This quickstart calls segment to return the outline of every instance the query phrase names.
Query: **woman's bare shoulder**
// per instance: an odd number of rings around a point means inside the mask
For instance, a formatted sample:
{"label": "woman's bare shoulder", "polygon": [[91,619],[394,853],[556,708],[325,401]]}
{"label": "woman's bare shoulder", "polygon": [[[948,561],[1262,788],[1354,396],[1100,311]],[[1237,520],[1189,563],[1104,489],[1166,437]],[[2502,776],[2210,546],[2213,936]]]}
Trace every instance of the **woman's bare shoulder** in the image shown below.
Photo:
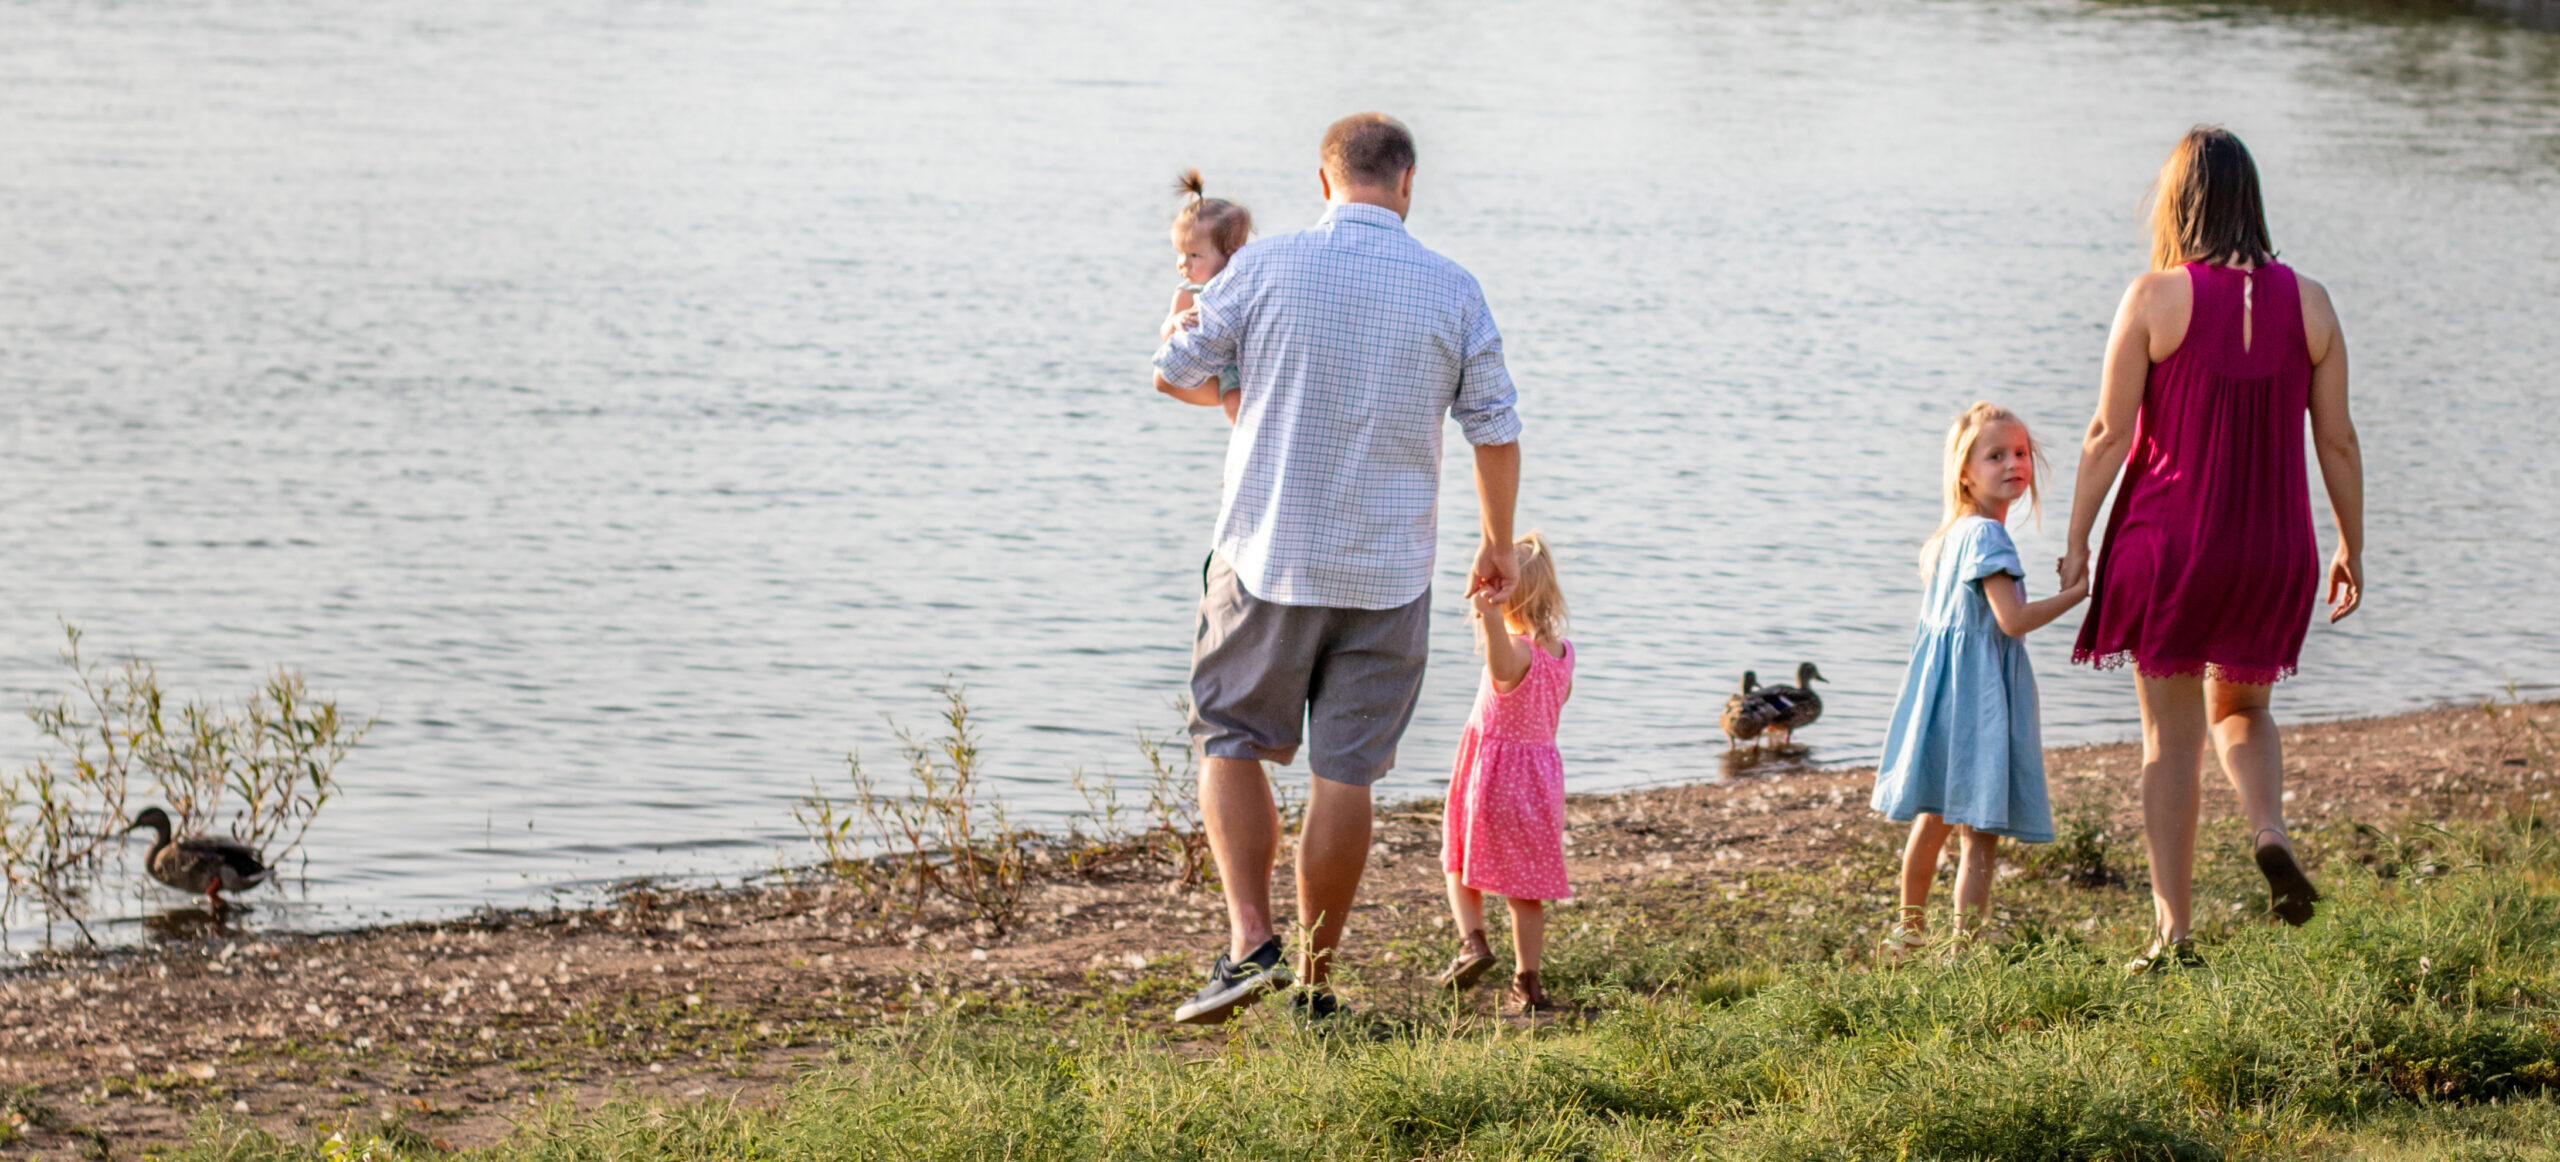
{"label": "woman's bare shoulder", "polygon": [[2164,271],[2149,271],[2135,277],[2128,286],[2127,299],[2132,302],[2153,303],[2168,301],[2184,302],[2192,297],[2191,281],[2185,269],[2181,268]]}
{"label": "woman's bare shoulder", "polygon": [[2182,343],[2193,306],[2193,288],[2185,268],[2142,273],[2131,281],[2119,310],[2118,325],[2120,334],[2140,337],[2151,362],[2158,363],[2170,357]]}
{"label": "woman's bare shoulder", "polygon": [[2295,277],[2302,309],[2304,330],[2309,355],[2315,365],[2324,362],[2334,345],[2341,328],[2331,297],[2323,284],[2297,271]]}
{"label": "woman's bare shoulder", "polygon": [[2334,319],[2334,308],[2329,293],[2324,284],[2295,270],[2294,275],[2306,312],[2315,310]]}

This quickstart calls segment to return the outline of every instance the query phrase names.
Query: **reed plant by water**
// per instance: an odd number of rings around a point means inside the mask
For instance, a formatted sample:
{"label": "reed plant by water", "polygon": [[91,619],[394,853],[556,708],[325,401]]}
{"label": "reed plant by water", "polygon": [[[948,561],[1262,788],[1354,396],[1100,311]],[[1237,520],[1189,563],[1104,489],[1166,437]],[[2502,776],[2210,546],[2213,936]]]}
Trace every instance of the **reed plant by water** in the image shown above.
{"label": "reed plant by water", "polygon": [[1180,737],[1153,735],[1141,729],[1136,736],[1136,746],[1147,769],[1145,825],[1133,829],[1118,802],[1118,780],[1090,777],[1078,769],[1070,781],[1087,805],[1066,837],[1066,858],[1071,870],[1091,875],[1126,863],[1161,864],[1186,888],[1215,888],[1215,866],[1199,816],[1196,755]]}
{"label": "reed plant by water", "polygon": [[964,917],[1003,930],[1013,922],[1025,884],[1035,833],[1013,827],[1001,799],[984,785],[979,742],[964,688],[947,684],[938,689],[944,701],[941,732],[929,738],[895,724],[912,790],[886,793],[856,755],[846,756],[848,792],[842,800],[816,784],[794,809],[795,817],[823,852],[824,866],[877,910],[902,907],[920,921],[938,899],[957,907]]}
{"label": "reed plant by water", "polygon": [[1166,866],[1186,888],[1212,885],[1213,865],[1199,818],[1193,761],[1186,747],[1141,731],[1136,743],[1147,768],[1143,825],[1132,822],[1137,812],[1122,806],[1118,781],[1075,771],[1070,781],[1087,803],[1062,834],[1014,827],[1000,796],[988,788],[971,705],[963,687],[942,685],[941,730],[928,736],[895,724],[906,766],[905,790],[887,791],[854,754],[847,757],[847,788],[834,793],[815,782],[793,813],[821,855],[820,866],[872,911],[901,912],[915,924],[949,921],[1004,931],[1013,926],[1034,865],[1060,865],[1073,875],[1096,876],[1137,864]]}
{"label": "reed plant by water", "polygon": [[149,803],[167,807],[180,834],[220,831],[261,851],[272,864],[298,850],[318,813],[339,794],[338,767],[374,724],[344,716],[335,700],[313,696],[300,672],[279,666],[237,705],[217,700],[173,700],[153,664],[135,657],[114,668],[85,657],[79,627],[66,625],[61,657],[69,672],[68,691],[33,706],[28,714],[53,751],[17,772],[0,775],[0,868],[5,868],[9,900],[30,894],[86,932],[79,900],[90,882],[119,851],[131,810]]}

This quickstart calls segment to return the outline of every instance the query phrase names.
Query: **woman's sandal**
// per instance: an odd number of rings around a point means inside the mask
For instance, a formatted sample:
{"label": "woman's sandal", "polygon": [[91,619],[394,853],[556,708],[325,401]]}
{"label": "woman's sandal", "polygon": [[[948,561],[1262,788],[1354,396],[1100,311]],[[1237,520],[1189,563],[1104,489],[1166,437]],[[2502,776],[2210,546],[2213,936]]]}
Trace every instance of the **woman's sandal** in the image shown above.
{"label": "woman's sandal", "polygon": [[1879,947],[1879,958],[1889,966],[1898,966],[1904,963],[1912,953],[1928,948],[1929,940],[1925,932],[1897,922],[1881,941]]}
{"label": "woman's sandal", "polygon": [[2126,973],[2136,975],[2158,973],[2180,969],[2204,967],[2205,961],[2194,949],[2192,938],[2183,938],[2175,941],[2156,941],[2150,951],[2128,962],[2124,967]]}
{"label": "woman's sandal", "polygon": [[2321,897],[2309,880],[2289,847],[2285,833],[2278,828],[2261,828],[2253,836],[2253,840],[2272,833],[2278,837],[2278,842],[2257,844],[2254,853],[2255,862],[2269,882],[2273,913],[2290,926],[2302,926],[2312,917],[2315,904]]}
{"label": "woman's sandal", "polygon": [[1435,984],[1442,989],[1453,992],[1463,992],[1473,988],[1497,962],[1482,929],[1475,929],[1467,933],[1460,953],[1452,959],[1447,969],[1433,979]]}

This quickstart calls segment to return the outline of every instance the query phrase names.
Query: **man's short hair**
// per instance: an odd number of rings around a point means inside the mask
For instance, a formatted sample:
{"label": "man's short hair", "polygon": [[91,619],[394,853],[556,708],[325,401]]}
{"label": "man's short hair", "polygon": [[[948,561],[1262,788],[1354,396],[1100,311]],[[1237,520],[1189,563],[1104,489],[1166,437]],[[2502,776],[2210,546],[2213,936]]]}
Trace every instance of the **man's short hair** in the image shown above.
{"label": "man's short hair", "polygon": [[1320,147],[1323,170],[1344,184],[1393,188],[1416,163],[1416,151],[1410,131],[1400,122],[1381,112],[1367,112],[1344,117],[1329,128]]}

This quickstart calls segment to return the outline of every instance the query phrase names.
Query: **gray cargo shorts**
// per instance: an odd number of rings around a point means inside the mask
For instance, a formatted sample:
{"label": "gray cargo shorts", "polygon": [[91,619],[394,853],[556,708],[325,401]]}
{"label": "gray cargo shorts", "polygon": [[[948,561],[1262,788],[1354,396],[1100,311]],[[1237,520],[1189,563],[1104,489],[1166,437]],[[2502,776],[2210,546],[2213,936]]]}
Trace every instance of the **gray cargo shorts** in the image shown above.
{"label": "gray cargo shorts", "polygon": [[1403,606],[1386,610],[1284,605],[1263,601],[1244,588],[1227,562],[1213,555],[1205,570],[1191,673],[1192,737],[1206,755],[1290,763],[1302,739],[1309,743],[1309,766],[1316,777],[1365,788],[1393,767],[1396,749],[1416,706],[1427,659],[1430,591]]}

